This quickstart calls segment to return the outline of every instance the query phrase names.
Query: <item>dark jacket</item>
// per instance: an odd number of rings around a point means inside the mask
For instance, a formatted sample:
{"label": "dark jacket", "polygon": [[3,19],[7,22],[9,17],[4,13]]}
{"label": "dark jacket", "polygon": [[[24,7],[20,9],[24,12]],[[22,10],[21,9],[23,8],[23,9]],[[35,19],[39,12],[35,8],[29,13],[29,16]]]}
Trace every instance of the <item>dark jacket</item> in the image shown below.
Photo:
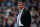
{"label": "dark jacket", "polygon": [[22,27],[29,27],[31,23],[31,16],[29,11],[25,9],[24,9],[21,16],[21,20],[20,18],[22,24],[25,25]]}

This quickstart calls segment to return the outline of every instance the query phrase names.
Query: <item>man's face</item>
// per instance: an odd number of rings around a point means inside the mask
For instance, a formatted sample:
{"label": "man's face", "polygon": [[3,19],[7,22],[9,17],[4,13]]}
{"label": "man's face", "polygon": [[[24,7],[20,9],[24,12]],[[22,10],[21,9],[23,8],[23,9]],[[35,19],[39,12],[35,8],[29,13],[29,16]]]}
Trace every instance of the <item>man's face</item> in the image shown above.
{"label": "man's face", "polygon": [[18,9],[20,10],[24,8],[24,7],[21,2],[19,5],[18,3]]}

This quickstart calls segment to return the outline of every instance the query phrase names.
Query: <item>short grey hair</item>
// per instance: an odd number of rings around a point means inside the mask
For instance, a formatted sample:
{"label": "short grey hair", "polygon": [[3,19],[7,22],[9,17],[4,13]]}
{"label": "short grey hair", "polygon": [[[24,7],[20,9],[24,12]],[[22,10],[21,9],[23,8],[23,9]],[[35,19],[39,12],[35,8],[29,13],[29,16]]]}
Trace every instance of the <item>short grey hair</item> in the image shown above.
{"label": "short grey hair", "polygon": [[18,4],[22,3],[23,6],[25,4],[21,1],[19,1]]}

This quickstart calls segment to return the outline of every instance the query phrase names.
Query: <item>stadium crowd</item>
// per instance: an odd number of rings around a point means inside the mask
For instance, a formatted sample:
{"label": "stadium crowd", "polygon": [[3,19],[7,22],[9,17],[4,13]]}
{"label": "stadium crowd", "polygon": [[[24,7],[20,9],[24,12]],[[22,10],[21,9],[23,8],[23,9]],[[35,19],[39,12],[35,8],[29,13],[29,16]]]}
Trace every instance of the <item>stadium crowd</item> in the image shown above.
{"label": "stadium crowd", "polygon": [[24,4],[24,8],[26,8],[26,10],[29,10],[31,15],[31,22],[30,27],[40,27],[40,0],[0,0],[1,4],[0,2],[0,27],[17,27],[17,21],[18,9],[18,1],[22,1]]}

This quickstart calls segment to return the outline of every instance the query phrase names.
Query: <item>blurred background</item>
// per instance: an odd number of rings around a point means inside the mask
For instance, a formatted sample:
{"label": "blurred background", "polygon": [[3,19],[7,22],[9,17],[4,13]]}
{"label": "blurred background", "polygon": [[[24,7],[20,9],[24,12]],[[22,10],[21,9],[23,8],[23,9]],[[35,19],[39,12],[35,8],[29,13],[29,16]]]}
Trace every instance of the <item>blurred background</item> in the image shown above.
{"label": "blurred background", "polygon": [[24,8],[26,8],[26,10],[29,10],[31,15],[31,22],[30,27],[40,27],[40,0],[0,0],[0,27],[17,27],[17,21],[18,9],[18,1],[20,1],[24,2]]}

